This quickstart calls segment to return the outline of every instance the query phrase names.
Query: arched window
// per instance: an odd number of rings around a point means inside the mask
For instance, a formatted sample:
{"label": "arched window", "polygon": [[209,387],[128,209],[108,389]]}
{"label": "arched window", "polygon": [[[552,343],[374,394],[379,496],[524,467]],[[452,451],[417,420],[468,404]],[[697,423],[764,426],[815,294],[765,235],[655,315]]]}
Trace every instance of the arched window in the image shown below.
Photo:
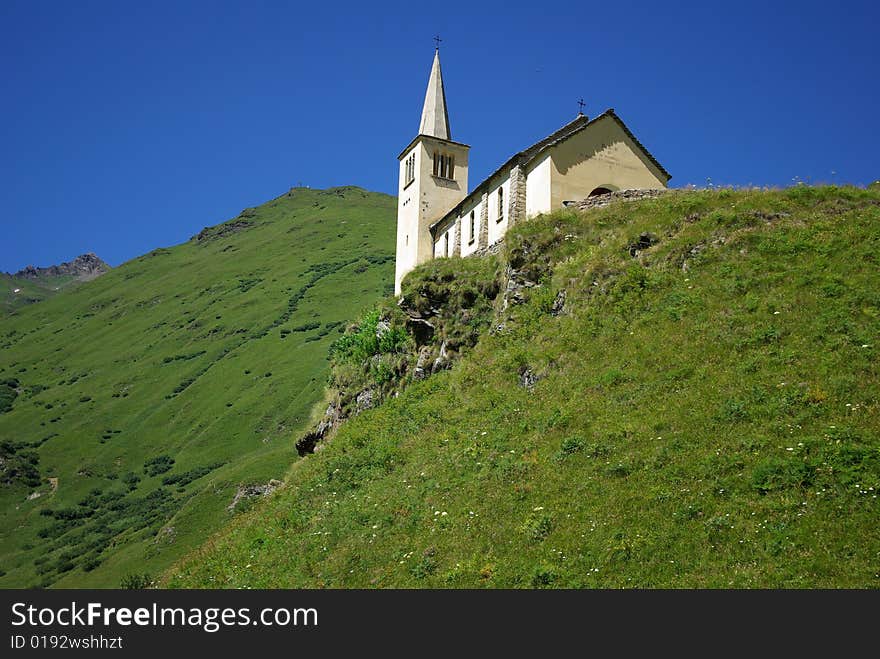
{"label": "arched window", "polygon": [[469,240],[469,244],[473,244],[475,240],[475,210],[471,210],[469,218],[470,227]]}
{"label": "arched window", "polygon": [[444,257],[448,257],[449,255],[449,232],[447,231],[444,235]]}
{"label": "arched window", "polygon": [[504,202],[503,187],[500,186],[498,189],[498,205],[497,222],[501,222],[504,218]]}

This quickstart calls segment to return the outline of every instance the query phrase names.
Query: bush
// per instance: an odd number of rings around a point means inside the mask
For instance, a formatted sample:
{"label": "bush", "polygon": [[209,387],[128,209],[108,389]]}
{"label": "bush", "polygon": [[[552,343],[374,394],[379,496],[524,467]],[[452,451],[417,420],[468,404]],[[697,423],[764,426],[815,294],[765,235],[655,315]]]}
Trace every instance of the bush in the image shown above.
{"label": "bush", "polygon": [[0,381],[0,414],[7,412],[12,409],[13,403],[18,394],[17,392],[17,388],[19,384],[18,380],[12,379],[8,379],[4,381]]}
{"label": "bush", "polygon": [[20,484],[30,487],[38,487],[42,481],[38,468],[39,454],[32,450],[21,450],[27,445],[4,441],[0,445],[0,482],[8,486]]}
{"label": "bush", "polygon": [[132,573],[123,577],[120,583],[120,588],[125,589],[146,589],[152,584],[152,577],[147,573],[140,574]]}
{"label": "bush", "polygon": [[160,455],[144,463],[144,472],[149,476],[157,476],[170,470],[176,461],[170,456],[166,455]]}
{"label": "bush", "polygon": [[223,465],[225,462],[218,462],[208,465],[199,467],[174,475],[165,477],[162,481],[163,485],[176,485],[181,488],[187,485],[196,479],[200,478]]}
{"label": "bush", "polygon": [[408,343],[408,336],[404,328],[391,326],[387,321],[383,321],[379,309],[372,309],[366,313],[352,329],[334,342],[330,349],[331,356],[337,360],[362,363],[377,355],[401,352]]}
{"label": "bush", "polygon": [[571,436],[573,437],[568,437],[562,440],[559,451],[556,457],[561,460],[575,453],[582,451],[585,445],[585,444],[582,438],[577,436]]}
{"label": "bush", "polygon": [[797,459],[791,459],[787,460],[774,458],[761,463],[753,470],[752,481],[752,486],[763,495],[771,491],[791,488],[803,488],[811,486],[815,473],[815,467]]}

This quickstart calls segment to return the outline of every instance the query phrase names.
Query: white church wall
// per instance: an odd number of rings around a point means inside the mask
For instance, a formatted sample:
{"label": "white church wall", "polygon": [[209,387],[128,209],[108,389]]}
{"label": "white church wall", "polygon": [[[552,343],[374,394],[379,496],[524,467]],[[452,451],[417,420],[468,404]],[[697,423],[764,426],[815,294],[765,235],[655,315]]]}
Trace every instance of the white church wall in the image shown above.
{"label": "white church wall", "polygon": [[548,153],[531,165],[527,172],[526,191],[526,216],[530,217],[551,210],[551,160],[550,153]]}
{"label": "white church wall", "polygon": [[[490,245],[502,239],[507,230],[508,226],[507,209],[509,204],[510,182],[509,174],[502,179],[490,189],[488,197],[488,244]],[[500,188],[502,191],[503,209],[499,217],[498,192]]]}
{"label": "white church wall", "polygon": [[[398,211],[395,271],[395,289],[399,293],[399,286],[403,276],[415,267],[417,258],[419,234],[419,178],[422,167],[423,149],[417,144],[400,159],[398,198]],[[406,177],[406,161],[411,155],[415,155],[414,173],[415,179],[407,184]]]}
{"label": "white church wall", "polygon": [[[470,204],[465,205],[462,210],[462,230],[462,238],[461,242],[462,256],[470,255],[478,249],[478,239],[480,228],[481,207],[482,205],[479,197]],[[470,217],[472,211],[474,214],[474,236],[470,232]]]}
{"label": "white church wall", "polygon": [[455,242],[455,226],[451,225],[448,229],[439,235],[438,238],[434,244],[434,258],[440,258],[450,256],[454,256],[453,249]]}

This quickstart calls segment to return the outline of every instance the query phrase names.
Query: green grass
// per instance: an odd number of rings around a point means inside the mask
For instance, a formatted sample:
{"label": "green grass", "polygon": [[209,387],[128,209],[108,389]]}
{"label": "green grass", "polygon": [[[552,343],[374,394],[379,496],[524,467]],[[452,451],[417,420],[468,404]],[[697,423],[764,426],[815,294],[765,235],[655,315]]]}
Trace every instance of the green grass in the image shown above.
{"label": "green grass", "polygon": [[[389,292],[393,269],[395,198],[349,187],[323,191],[298,188],[176,247],[157,249],[79,287],[0,319],[0,436],[4,457],[0,490],[2,587],[117,587],[132,575],[157,574],[225,523],[233,515],[226,510],[240,484],[264,483],[285,473],[296,456],[293,443],[323,396],[328,373],[328,348],[346,322]],[[34,486],[33,455],[40,480]]]}
{"label": "green grass", "polygon": [[84,282],[70,275],[51,276],[47,275],[34,279],[19,277],[5,273],[0,273],[0,314],[7,314],[25,306],[51,298],[63,291],[72,290]]}
{"label": "green grass", "polygon": [[[294,465],[283,488],[239,517],[164,574],[167,587],[879,587],[880,583],[880,418],[878,364],[880,305],[877,230],[880,225],[880,190],[798,187],[786,190],[672,193],[660,199],[612,206],[582,216],[566,212],[533,219],[508,233],[505,259],[541,281],[524,302],[500,314],[453,369],[409,385],[399,396],[348,421],[323,449]],[[632,258],[628,249],[646,231],[660,242]],[[566,290],[565,312],[557,317],[549,313],[560,290]],[[538,377],[531,391],[519,383],[523,367]]]}

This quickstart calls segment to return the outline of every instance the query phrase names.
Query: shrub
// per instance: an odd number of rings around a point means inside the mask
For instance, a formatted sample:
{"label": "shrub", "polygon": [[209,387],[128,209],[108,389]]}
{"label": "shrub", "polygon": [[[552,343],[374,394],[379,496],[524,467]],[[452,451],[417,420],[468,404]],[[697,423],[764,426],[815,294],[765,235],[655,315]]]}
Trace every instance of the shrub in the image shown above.
{"label": "shrub", "polygon": [[546,514],[533,514],[528,517],[523,525],[523,529],[528,538],[534,542],[538,542],[542,541],[549,535],[553,528],[553,523],[551,517]]}
{"label": "shrub", "polygon": [[17,389],[19,382],[15,379],[8,379],[4,381],[0,381],[0,414],[7,412],[12,409],[13,403],[18,394]]}
{"label": "shrub", "polygon": [[149,476],[157,476],[170,470],[176,461],[170,456],[166,455],[160,455],[145,462],[144,467],[144,472]]}
{"label": "shrub", "polygon": [[582,438],[578,436],[571,436],[563,439],[561,443],[559,452],[557,454],[557,459],[563,459],[566,457],[583,450],[585,444]]}
{"label": "shrub", "polygon": [[404,328],[392,326],[381,318],[380,309],[370,309],[351,330],[338,339],[331,345],[330,354],[335,360],[362,363],[376,355],[400,352],[408,343],[408,336]]}
{"label": "shrub", "polygon": [[200,478],[223,465],[225,462],[218,462],[212,464],[194,468],[183,473],[165,477],[162,481],[163,485],[176,485],[181,488],[187,485],[193,481]]}
{"label": "shrub", "polygon": [[130,573],[123,577],[120,583],[120,588],[125,589],[146,589],[152,584],[152,577],[147,573],[140,574],[136,573]]}
{"label": "shrub", "polygon": [[791,488],[803,488],[811,486],[815,473],[815,467],[799,459],[782,459],[774,458],[763,462],[756,466],[752,475],[752,486],[763,495],[771,491]]}

